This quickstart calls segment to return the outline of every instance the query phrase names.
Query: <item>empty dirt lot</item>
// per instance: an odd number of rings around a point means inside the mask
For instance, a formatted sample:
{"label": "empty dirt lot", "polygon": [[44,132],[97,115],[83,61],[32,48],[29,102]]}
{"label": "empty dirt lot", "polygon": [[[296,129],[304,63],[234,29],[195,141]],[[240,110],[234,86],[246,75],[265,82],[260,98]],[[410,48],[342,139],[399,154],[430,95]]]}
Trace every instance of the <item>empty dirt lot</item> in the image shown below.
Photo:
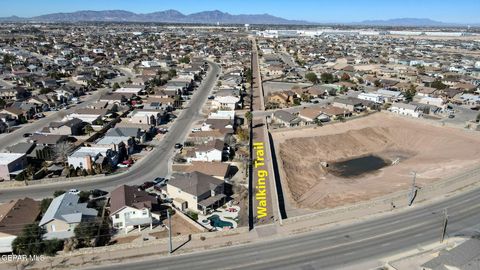
{"label": "empty dirt lot", "polygon": [[[329,208],[366,200],[410,187],[412,179],[412,171],[417,171],[417,185],[421,187],[436,180],[457,174],[464,170],[476,167],[480,164],[480,134],[446,127],[434,126],[424,122],[383,113],[378,113],[367,117],[321,127],[282,131],[272,133],[275,143],[281,168],[281,175],[286,197],[293,206],[300,208],[316,209]],[[327,168],[323,165],[348,160],[367,155],[374,155],[386,161],[389,165],[373,172],[351,177],[339,177],[329,173],[331,166]],[[391,165],[397,159],[397,164]]]}

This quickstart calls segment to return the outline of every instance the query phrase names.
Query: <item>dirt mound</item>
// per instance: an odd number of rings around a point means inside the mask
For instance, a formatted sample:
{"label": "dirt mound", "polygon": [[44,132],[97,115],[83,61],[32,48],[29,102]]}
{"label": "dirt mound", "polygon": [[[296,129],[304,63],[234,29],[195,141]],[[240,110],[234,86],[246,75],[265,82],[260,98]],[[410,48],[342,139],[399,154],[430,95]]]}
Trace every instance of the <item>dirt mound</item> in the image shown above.
{"label": "dirt mound", "polygon": [[[480,162],[480,136],[453,129],[432,126],[416,121],[379,114],[345,123],[327,126],[301,133],[295,131],[298,136],[281,134],[281,139],[279,145],[279,156],[283,169],[283,183],[287,185],[290,197],[299,207],[316,208],[326,208],[365,200],[399,190],[407,188],[411,180],[410,172],[414,170],[418,172],[419,184],[424,184],[440,178],[459,170]],[[344,178],[331,175],[322,164],[347,160],[366,155],[375,155],[390,161],[398,161],[397,165],[390,165],[372,173],[351,178]],[[306,133],[314,137],[304,137]]]}

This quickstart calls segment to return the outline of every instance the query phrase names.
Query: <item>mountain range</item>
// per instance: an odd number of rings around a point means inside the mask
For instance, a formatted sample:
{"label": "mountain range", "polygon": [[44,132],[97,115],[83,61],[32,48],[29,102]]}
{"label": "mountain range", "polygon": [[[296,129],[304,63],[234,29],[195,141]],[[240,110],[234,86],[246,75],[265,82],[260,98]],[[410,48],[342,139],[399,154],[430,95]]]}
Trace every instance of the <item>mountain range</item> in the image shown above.
{"label": "mountain range", "polygon": [[[210,24],[261,24],[284,25],[320,25],[320,23],[316,23],[300,20],[290,20],[268,14],[246,14],[234,15],[217,10],[194,13],[186,15],[176,10],[168,10],[141,14],[123,10],[110,10],[98,11],[86,10],[67,13],[54,13],[27,18],[13,16],[0,18],[0,22],[101,22],[146,22],[169,23]],[[431,27],[436,26],[440,27],[457,26],[465,26],[468,24],[463,24],[447,23],[424,18],[399,18],[387,20],[367,20],[359,22],[345,23],[336,23],[334,24],[353,25],[376,26],[400,26],[413,27],[420,26]],[[471,26],[480,26],[480,24],[475,24]],[[329,23],[321,23],[325,25]]]}
{"label": "mountain range", "polygon": [[258,14],[250,15],[244,14],[238,15],[234,15],[216,10],[212,11],[204,11],[187,15],[175,10],[168,10],[155,12],[151,13],[139,14],[123,10],[115,10],[95,11],[86,10],[67,13],[54,13],[28,18],[23,18],[15,16],[0,18],[0,21],[17,22],[23,21],[38,22],[128,22],[148,22],[171,23],[211,24],[221,23],[222,24],[312,24],[308,22],[297,20],[290,20],[266,14]]}
{"label": "mountain range", "polygon": [[381,20],[366,20],[356,24],[358,25],[381,26],[403,26],[410,27],[423,26],[427,27],[436,26],[461,26],[466,24],[451,23],[447,23],[433,20],[425,18],[395,18],[397,19]]}

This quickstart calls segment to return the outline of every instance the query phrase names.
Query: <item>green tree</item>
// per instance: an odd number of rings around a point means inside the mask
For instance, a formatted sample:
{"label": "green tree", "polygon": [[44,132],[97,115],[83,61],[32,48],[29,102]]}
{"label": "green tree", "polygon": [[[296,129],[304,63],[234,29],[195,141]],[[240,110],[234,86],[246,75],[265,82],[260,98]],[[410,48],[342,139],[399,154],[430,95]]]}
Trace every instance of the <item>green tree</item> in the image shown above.
{"label": "green tree", "polygon": [[196,221],[197,219],[198,221],[198,213],[192,211],[188,211],[187,214],[188,216],[192,218],[192,219]]}
{"label": "green tree", "polygon": [[54,190],[53,196],[56,197],[57,197],[64,194],[66,191],[62,190],[56,190],[55,192]]}
{"label": "green tree", "polygon": [[335,80],[334,76],[330,73],[322,73],[320,77],[320,81],[323,83],[331,83],[335,82]]}
{"label": "green tree", "polygon": [[51,198],[46,198],[42,199],[40,206],[40,210],[42,215],[46,212],[53,199]]}
{"label": "green tree", "polygon": [[236,133],[240,141],[245,142],[249,140],[249,134],[247,130],[243,129],[240,127],[238,127]]}
{"label": "green tree", "polygon": [[96,239],[100,226],[100,222],[82,222],[76,226],[74,230],[74,237],[77,239],[78,243],[77,248],[87,247],[91,247],[95,246],[95,243]]}
{"label": "green tree", "polygon": [[168,76],[170,79],[176,77],[177,75],[177,71],[174,69],[170,69],[168,72]]}
{"label": "green tree", "polygon": [[189,56],[185,56],[179,59],[179,63],[183,63],[186,64],[190,63],[190,58]]}
{"label": "green tree", "polygon": [[63,241],[57,240],[58,239],[50,240],[43,240],[43,235],[46,231],[35,223],[33,224],[29,224],[24,227],[21,233],[16,237],[12,243],[12,248],[15,254],[24,255],[43,255],[54,256],[57,252],[63,248]]}
{"label": "green tree", "polygon": [[305,74],[305,78],[309,81],[315,84],[318,83],[318,78],[316,74],[312,72],[307,73]]}
{"label": "green tree", "polygon": [[252,112],[248,111],[245,113],[245,118],[247,121],[250,126],[251,121],[252,123],[253,117]]}
{"label": "green tree", "polygon": [[245,74],[245,78],[248,83],[251,83],[253,79],[253,74],[252,69],[248,68],[244,73]]}
{"label": "green tree", "polygon": [[21,233],[16,237],[12,243],[12,248],[15,254],[24,255],[39,255],[43,254],[44,250],[43,235],[45,231],[40,227],[36,224],[29,224],[24,227]]}
{"label": "green tree", "polygon": [[446,89],[448,86],[444,84],[439,80],[435,80],[435,81],[431,83],[431,87],[441,90],[444,89]]}
{"label": "green tree", "polygon": [[79,202],[82,203],[88,202],[90,197],[90,193],[86,191],[80,191],[79,196],[78,194],[79,198]]}
{"label": "green tree", "polygon": [[414,96],[416,95],[416,86],[412,85],[411,85],[409,89],[406,91],[405,92],[405,99],[408,101],[412,101]]}
{"label": "green tree", "polygon": [[83,131],[84,133],[89,135],[89,137],[91,133],[95,131],[94,130],[90,124],[88,124],[83,127]]}
{"label": "green tree", "polygon": [[120,88],[120,86],[118,82],[115,82],[112,87],[114,91],[115,90],[116,90]]}

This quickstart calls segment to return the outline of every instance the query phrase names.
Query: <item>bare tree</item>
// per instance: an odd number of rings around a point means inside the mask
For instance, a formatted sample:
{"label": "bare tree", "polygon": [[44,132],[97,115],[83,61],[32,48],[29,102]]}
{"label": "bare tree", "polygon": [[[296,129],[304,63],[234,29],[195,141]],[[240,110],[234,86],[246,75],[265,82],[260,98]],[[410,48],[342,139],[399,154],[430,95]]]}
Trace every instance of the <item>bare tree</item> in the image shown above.
{"label": "bare tree", "polygon": [[69,143],[65,142],[61,142],[55,146],[53,150],[54,150],[56,160],[61,162],[64,164],[65,164],[69,156],[73,150],[73,146]]}

